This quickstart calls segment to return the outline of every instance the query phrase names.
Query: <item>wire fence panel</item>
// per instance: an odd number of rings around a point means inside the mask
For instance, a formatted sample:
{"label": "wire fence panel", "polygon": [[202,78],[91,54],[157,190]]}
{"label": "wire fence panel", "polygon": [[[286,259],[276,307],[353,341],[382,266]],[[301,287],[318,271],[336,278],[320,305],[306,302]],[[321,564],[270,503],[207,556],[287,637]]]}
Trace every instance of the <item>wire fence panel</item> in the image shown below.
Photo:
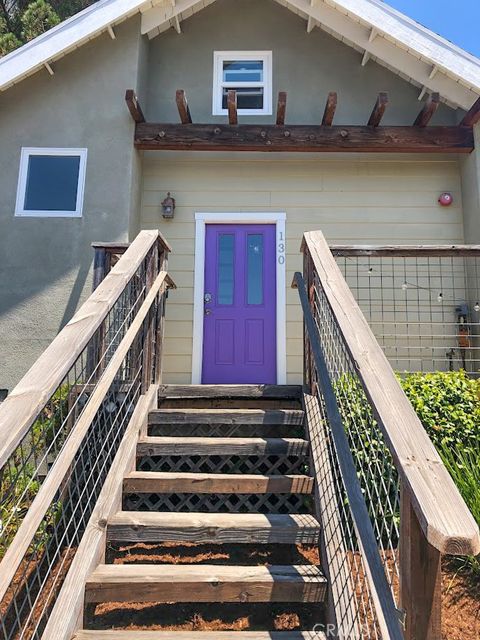
{"label": "wire fence panel", "polygon": [[382,433],[373,417],[371,405],[365,393],[354,362],[350,355],[319,278],[307,253],[305,257],[305,272],[307,276],[308,300],[314,323],[314,331],[319,341],[342,426],[346,434],[356,477],[359,483],[372,529],[373,543],[380,558],[391,595],[394,622],[379,608],[378,595],[372,590],[371,567],[365,553],[366,542],[359,534],[359,528],[354,516],[337,444],[338,437],[332,429],[332,422],[326,409],[328,391],[320,378],[313,353],[312,336],[305,329],[304,340],[306,383],[317,397],[319,415],[316,423],[322,431],[318,438],[317,447],[325,447],[322,465],[330,468],[330,478],[319,490],[335,502],[338,518],[321,518],[327,527],[325,533],[326,545],[331,544],[335,548],[334,559],[329,562],[331,589],[337,600],[336,624],[342,637],[375,639],[395,637],[386,630],[384,617],[399,632],[398,621],[402,615],[396,611],[393,602],[398,606],[399,594],[399,573],[398,556],[400,505],[399,479],[393,460]]}
{"label": "wire fence panel", "polygon": [[[147,304],[146,298],[154,279],[166,265],[166,255],[161,244],[155,240],[98,327],[42,409],[33,419],[31,426],[0,469],[0,561],[0,585],[0,640],[39,640],[47,619],[71,563],[136,404],[149,385],[158,379],[160,367],[156,353],[161,354],[159,342],[162,336],[166,291],[164,286]],[[39,524],[27,538],[19,539],[20,534],[34,522],[23,527],[45,495],[53,495],[46,508],[39,512]],[[68,448],[74,436],[79,441],[70,458]],[[143,305],[149,307],[142,314],[143,320],[132,327]],[[52,477],[57,468],[61,474],[58,484],[52,484]],[[55,488],[51,494],[46,493],[48,479]],[[116,354],[127,339],[127,331],[130,336],[120,356]],[[76,427],[83,422],[87,426],[80,433]],[[5,590],[6,575],[10,572],[11,578]],[[63,468],[64,458],[70,462]],[[26,551],[19,557],[19,549]]]}
{"label": "wire fence panel", "polygon": [[394,369],[400,372],[422,372],[464,370],[471,373],[480,370],[480,251],[473,248],[463,253],[459,247],[455,256],[453,248],[438,248],[436,253],[432,250],[420,247],[416,250],[397,247],[389,253],[374,248],[361,250],[332,247],[332,252],[374,333]]}

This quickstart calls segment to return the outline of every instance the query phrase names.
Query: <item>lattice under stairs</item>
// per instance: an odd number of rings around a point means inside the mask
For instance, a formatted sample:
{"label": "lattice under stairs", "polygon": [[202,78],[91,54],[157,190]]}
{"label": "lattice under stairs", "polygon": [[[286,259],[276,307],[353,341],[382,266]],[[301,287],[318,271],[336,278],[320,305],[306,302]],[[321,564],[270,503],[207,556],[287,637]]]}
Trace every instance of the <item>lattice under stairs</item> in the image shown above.
{"label": "lattice under stairs", "polygon": [[314,514],[314,481],[310,474],[310,444],[305,435],[303,397],[301,386],[214,385],[191,386],[163,385],[159,390],[156,408],[150,411],[137,440],[135,469],[123,476],[123,509],[107,519],[105,562],[93,568],[85,587],[84,629],[75,633],[74,640],[280,640],[321,639],[327,586],[318,555],[320,525]]}

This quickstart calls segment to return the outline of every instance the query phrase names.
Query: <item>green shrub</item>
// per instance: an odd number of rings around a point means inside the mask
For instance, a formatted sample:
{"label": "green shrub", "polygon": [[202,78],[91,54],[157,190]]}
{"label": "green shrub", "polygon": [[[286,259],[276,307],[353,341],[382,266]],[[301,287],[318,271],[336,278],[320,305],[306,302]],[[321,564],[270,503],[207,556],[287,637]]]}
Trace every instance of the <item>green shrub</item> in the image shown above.
{"label": "green shrub", "polygon": [[429,436],[437,448],[450,446],[459,451],[475,451],[478,447],[478,440],[480,433],[480,380],[469,378],[464,371],[453,372],[417,373],[399,376],[400,382]]}
{"label": "green shrub", "polygon": [[[473,450],[467,449],[463,450],[457,449],[452,449],[450,445],[443,443],[438,446],[438,450],[459,491],[477,523],[480,527],[480,448]],[[462,566],[469,569],[475,576],[480,576],[480,556],[475,557],[463,558],[458,558]]]}
{"label": "green shrub", "polygon": [[[469,378],[464,371],[451,372],[419,373],[398,375],[399,381],[433,443],[436,447],[476,520],[480,524],[480,380]],[[383,530],[392,531],[391,524],[398,524],[399,514],[397,510],[392,511],[391,507],[396,504],[396,486],[390,474],[390,466],[383,463],[391,457],[385,445],[359,380],[352,375],[343,375],[336,381],[334,388],[343,422],[354,453],[358,476],[368,505],[371,517],[375,518],[378,504],[368,500],[368,495],[374,496],[383,507],[383,523],[377,523]],[[480,559],[469,559],[470,568],[480,567]]]}

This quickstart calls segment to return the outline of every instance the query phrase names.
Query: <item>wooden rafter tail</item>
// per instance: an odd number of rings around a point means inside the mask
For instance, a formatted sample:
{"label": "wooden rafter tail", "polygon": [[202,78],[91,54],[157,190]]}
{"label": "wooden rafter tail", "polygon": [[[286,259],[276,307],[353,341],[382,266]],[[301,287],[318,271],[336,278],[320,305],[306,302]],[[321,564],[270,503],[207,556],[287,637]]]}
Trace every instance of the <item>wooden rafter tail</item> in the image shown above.
{"label": "wooden rafter tail", "polygon": [[178,89],[176,92],[176,102],[180,118],[182,124],[192,124],[192,119],[189,106],[187,100],[184,89]]}
{"label": "wooden rafter tail", "polygon": [[414,126],[421,127],[426,127],[429,123],[433,116],[437,110],[440,103],[440,97],[439,93],[435,92],[428,97],[425,103],[423,108],[418,115],[414,123]]}
{"label": "wooden rafter tail", "polygon": [[329,92],[323,116],[322,123],[323,126],[332,126],[335,113],[337,105],[337,92]]}
{"label": "wooden rafter tail", "polygon": [[276,124],[278,126],[284,126],[285,124],[286,109],[287,99],[287,92],[281,91],[278,95],[277,109]]}
{"label": "wooden rafter tail", "polygon": [[125,98],[127,106],[133,119],[137,123],[141,123],[145,122],[145,118],[137,97],[133,89],[127,89],[126,91]]}
{"label": "wooden rafter tail", "polygon": [[472,127],[480,121],[480,97],[479,97],[464,117],[460,123],[460,126]]}
{"label": "wooden rafter tail", "polygon": [[237,100],[237,95],[235,90],[229,90],[227,96],[227,103],[229,123],[231,125],[238,125]]}
{"label": "wooden rafter tail", "polygon": [[380,92],[377,99],[371,114],[368,122],[368,126],[374,127],[378,127],[380,124],[388,104],[388,94],[385,92]]}

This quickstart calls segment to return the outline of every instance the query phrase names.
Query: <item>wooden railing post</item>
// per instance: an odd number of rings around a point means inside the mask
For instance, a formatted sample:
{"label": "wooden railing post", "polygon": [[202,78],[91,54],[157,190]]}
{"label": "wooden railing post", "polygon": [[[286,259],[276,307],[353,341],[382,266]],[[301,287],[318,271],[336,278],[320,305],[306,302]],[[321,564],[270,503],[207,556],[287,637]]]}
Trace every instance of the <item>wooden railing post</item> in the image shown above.
{"label": "wooden railing post", "polygon": [[[143,347],[142,382],[142,393],[146,393],[152,381],[152,369],[154,354],[154,326],[155,318],[153,309],[151,309],[145,321],[145,327]],[[160,271],[159,266],[159,246],[157,241],[152,251],[147,265],[146,278],[146,292],[149,291],[157,275]]]}
{"label": "wooden railing post", "polygon": [[428,542],[421,528],[411,502],[411,498],[407,489],[402,488],[401,495],[400,544],[400,607],[405,613],[405,640],[441,640],[441,553]]}
{"label": "wooden railing post", "polygon": [[[154,358],[154,378],[153,382],[158,385],[161,381],[162,375],[163,348],[165,327],[165,314],[166,300],[168,293],[168,289],[159,298],[157,310],[155,343]],[[166,272],[168,269],[168,251],[166,251],[164,246],[159,241],[159,269]]]}

